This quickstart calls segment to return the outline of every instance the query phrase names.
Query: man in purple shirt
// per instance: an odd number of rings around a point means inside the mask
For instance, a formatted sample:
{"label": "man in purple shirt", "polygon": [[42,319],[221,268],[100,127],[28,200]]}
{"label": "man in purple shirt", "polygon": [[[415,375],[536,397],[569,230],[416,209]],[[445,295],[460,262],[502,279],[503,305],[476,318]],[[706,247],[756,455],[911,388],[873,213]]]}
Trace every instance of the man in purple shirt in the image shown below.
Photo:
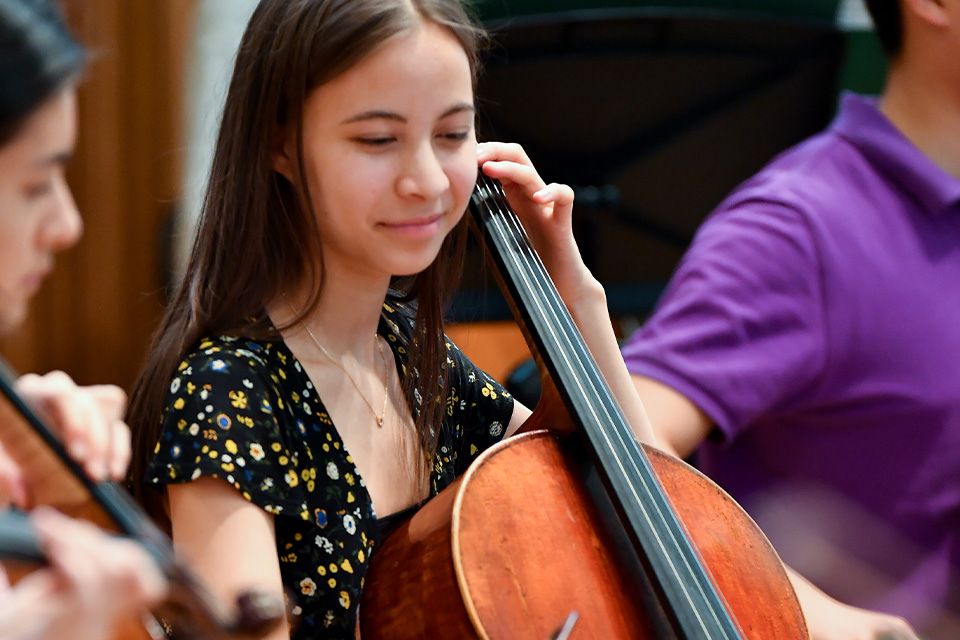
{"label": "man in purple shirt", "polygon": [[879,101],[846,94],[832,127],[781,155],[727,198],[704,223],[652,317],[622,350],[663,448],[683,456],[699,447],[700,466],[753,514],[788,564],[814,640],[905,639],[960,638],[960,245],[960,0],[867,0],[890,60],[887,85]]}

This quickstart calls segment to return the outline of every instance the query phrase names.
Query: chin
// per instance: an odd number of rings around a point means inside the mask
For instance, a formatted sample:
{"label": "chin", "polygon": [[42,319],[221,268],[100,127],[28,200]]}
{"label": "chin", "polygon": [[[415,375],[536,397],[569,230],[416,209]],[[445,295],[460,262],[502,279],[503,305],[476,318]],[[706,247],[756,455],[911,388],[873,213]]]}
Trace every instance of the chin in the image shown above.
{"label": "chin", "polygon": [[395,276],[414,276],[424,271],[434,263],[438,255],[440,248],[440,244],[438,246],[427,251],[408,254],[402,257],[398,256],[393,262],[391,272]]}

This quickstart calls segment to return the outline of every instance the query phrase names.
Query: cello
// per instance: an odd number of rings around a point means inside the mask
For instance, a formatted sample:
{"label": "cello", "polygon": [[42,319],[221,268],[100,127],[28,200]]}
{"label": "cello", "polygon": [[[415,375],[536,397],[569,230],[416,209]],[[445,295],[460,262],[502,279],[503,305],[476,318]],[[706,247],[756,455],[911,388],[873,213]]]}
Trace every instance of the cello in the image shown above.
{"label": "cello", "polygon": [[[422,638],[560,639],[804,640],[811,636],[781,560],[755,523],[723,490],[684,462],[639,444],[516,215],[510,209],[500,183],[481,174],[469,207],[473,218],[544,374],[544,395],[519,434],[485,451],[460,479],[437,495],[382,542],[372,559],[360,605],[359,630],[363,640]],[[562,443],[554,436],[558,420],[576,428]]]}
{"label": "cello", "polygon": [[[14,388],[15,374],[0,357],[0,443],[21,468],[25,477],[31,504],[51,506],[70,516],[84,519],[128,537],[142,545],[161,569],[169,584],[168,597],[151,613],[168,627],[174,639],[207,640],[238,640],[257,637],[271,630],[284,619],[284,603],[255,591],[244,592],[229,606],[214,599],[205,587],[177,558],[171,541],[122,487],[113,481],[95,482],[68,453],[59,439]],[[0,515],[0,557],[14,560],[17,566],[43,564],[42,554],[26,518],[14,511]],[[124,621],[112,640],[138,640],[157,637],[162,631],[157,619]]]}

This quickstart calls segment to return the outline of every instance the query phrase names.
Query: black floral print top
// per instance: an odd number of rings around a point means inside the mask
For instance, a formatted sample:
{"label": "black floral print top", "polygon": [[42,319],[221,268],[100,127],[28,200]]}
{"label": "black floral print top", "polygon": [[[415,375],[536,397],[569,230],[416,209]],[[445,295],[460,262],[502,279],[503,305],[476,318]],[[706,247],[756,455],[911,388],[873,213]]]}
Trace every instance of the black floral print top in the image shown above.
{"label": "black floral print top", "polygon": [[[295,639],[353,638],[359,597],[367,568],[378,541],[379,531],[370,496],[308,376],[282,340],[267,342],[226,336],[203,340],[181,363],[170,387],[162,431],[144,481],[150,484],[184,483],[205,475],[226,480],[247,499],[274,515],[278,553],[284,585],[296,599],[293,624]],[[453,382],[431,476],[432,496],[450,484],[482,451],[502,439],[513,410],[513,398],[497,383],[477,368],[448,340],[448,364]],[[388,340],[402,373],[412,331],[409,310],[394,303],[385,304],[378,332]],[[410,400],[416,412],[419,397]]]}

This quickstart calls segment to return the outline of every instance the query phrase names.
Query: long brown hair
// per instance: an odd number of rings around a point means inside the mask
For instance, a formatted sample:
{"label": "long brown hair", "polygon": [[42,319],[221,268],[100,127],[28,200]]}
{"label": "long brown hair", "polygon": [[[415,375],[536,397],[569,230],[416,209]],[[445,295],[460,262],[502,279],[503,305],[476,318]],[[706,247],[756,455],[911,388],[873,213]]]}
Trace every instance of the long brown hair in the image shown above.
{"label": "long brown hair", "polygon": [[[303,157],[303,106],[309,92],[343,73],[391,37],[427,20],[449,29],[464,47],[475,80],[483,31],[475,25],[459,0],[263,0],[253,14],[241,42],[226,100],[197,234],[184,276],[155,335],[144,368],[132,391],[128,419],[133,435],[133,458],[130,470],[132,491],[143,500],[142,483],[147,464],[158,439],[169,383],[180,360],[201,337],[229,334],[271,338],[262,307],[279,293],[305,281],[313,282],[313,295],[295,324],[316,307],[323,283],[323,261],[319,231],[307,188]],[[395,280],[391,289],[400,300],[414,301],[416,335],[410,350],[404,387],[410,398],[416,386],[423,399],[417,422],[423,460],[418,476],[426,472],[436,448],[438,430],[429,428],[441,421],[448,391],[442,310],[453,285],[449,274],[459,273],[463,242],[464,222],[446,238],[438,258],[427,270],[415,276]],[[274,170],[270,153],[277,128],[296,127],[299,186],[294,186]],[[264,319],[251,325],[250,316]],[[436,380],[444,380],[438,394]]]}

